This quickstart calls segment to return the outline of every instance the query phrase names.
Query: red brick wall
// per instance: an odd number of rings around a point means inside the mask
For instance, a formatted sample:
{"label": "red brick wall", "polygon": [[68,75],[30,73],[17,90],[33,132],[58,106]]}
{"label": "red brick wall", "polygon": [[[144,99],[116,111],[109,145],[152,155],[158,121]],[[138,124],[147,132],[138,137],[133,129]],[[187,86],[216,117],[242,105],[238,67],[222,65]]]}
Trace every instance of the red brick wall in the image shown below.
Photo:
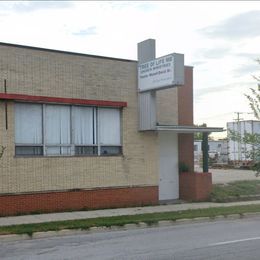
{"label": "red brick wall", "polygon": [[[178,125],[186,125],[193,126],[193,67],[185,67],[185,85],[178,88]],[[192,171],[194,170],[194,134],[179,134],[178,142],[179,148],[179,162],[184,162],[189,166],[189,170]]]}
{"label": "red brick wall", "polygon": [[181,199],[189,201],[200,201],[207,200],[212,189],[212,174],[210,173],[181,173],[179,177],[180,196],[180,200]]}
{"label": "red brick wall", "polygon": [[70,191],[28,194],[12,195],[4,195],[0,196],[0,216],[23,214],[35,212],[54,212],[70,210],[92,209],[134,206],[150,205],[154,205],[158,203],[158,186],[151,186],[149,187],[134,187],[101,189],[91,190]]}
{"label": "red brick wall", "polygon": [[178,88],[178,117],[179,125],[193,125],[193,67],[189,67],[185,66],[185,85]]}
{"label": "red brick wall", "polygon": [[194,169],[194,135],[192,134],[178,134],[178,138],[179,154],[179,162],[183,162],[187,164],[189,167],[189,171],[191,171],[191,173]]}

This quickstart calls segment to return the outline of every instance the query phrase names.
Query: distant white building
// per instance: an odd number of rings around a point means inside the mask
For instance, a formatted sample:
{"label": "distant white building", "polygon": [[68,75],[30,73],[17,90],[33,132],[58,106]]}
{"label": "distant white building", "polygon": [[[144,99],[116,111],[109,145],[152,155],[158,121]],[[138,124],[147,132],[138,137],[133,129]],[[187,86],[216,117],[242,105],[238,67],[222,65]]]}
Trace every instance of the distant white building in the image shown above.
{"label": "distant white building", "polygon": [[[249,160],[247,153],[253,149],[252,145],[244,144],[237,141],[234,141],[229,138],[228,143],[228,158],[230,162],[245,162]],[[227,130],[230,130],[235,132],[239,134],[240,134],[242,138],[246,133],[254,134],[255,133],[260,134],[260,121],[254,120],[244,120],[246,121],[232,122],[228,122],[227,125]]]}

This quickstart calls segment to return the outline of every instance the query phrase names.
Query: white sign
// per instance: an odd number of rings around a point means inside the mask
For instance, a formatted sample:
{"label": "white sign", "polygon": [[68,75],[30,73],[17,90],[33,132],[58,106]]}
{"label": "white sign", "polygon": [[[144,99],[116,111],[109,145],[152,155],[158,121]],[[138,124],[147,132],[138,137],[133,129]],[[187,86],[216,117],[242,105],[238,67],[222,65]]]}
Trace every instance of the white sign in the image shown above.
{"label": "white sign", "polygon": [[164,56],[139,65],[138,68],[138,85],[139,91],[144,91],[154,89],[158,89],[163,87],[172,86],[174,83],[174,56],[175,55],[171,54],[170,55]]}

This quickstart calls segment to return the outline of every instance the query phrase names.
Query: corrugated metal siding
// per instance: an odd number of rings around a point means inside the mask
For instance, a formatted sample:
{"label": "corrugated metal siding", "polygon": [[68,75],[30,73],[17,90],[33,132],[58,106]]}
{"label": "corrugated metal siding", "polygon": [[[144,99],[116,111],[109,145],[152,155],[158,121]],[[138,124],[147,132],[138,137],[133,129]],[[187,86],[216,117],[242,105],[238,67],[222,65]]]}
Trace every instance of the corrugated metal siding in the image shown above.
{"label": "corrugated metal siding", "polygon": [[155,130],[156,124],[156,96],[155,92],[154,92],[148,91],[150,92],[140,93],[139,94],[139,110],[140,108],[139,115],[139,123],[140,129],[138,130]]}
{"label": "corrugated metal siding", "polygon": [[[251,150],[252,149],[252,145],[240,143],[238,141],[234,141],[229,139],[228,152],[230,161],[245,161],[249,159],[247,156],[247,152]],[[242,137],[246,134],[244,133],[249,133],[251,134],[256,133],[260,134],[260,121],[259,121],[247,120],[249,121],[232,122],[228,122],[227,125],[227,129],[239,133]]]}

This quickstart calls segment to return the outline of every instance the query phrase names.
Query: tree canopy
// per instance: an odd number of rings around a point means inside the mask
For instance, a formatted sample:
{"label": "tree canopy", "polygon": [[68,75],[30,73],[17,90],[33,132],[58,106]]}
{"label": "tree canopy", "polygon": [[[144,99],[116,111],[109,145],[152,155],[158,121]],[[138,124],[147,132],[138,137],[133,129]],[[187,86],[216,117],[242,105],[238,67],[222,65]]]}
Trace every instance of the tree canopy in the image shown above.
{"label": "tree canopy", "polygon": [[[248,159],[252,161],[252,170],[256,171],[256,175],[259,176],[260,174],[260,133],[247,133],[242,134],[230,131],[228,134],[230,139],[241,143],[250,145],[251,149],[248,151],[244,151]],[[256,119],[260,120],[260,76],[254,76],[257,82],[257,87],[255,88],[250,88],[250,94],[245,94],[246,98],[248,99],[250,108],[253,112]],[[260,64],[260,58],[256,61]]]}

